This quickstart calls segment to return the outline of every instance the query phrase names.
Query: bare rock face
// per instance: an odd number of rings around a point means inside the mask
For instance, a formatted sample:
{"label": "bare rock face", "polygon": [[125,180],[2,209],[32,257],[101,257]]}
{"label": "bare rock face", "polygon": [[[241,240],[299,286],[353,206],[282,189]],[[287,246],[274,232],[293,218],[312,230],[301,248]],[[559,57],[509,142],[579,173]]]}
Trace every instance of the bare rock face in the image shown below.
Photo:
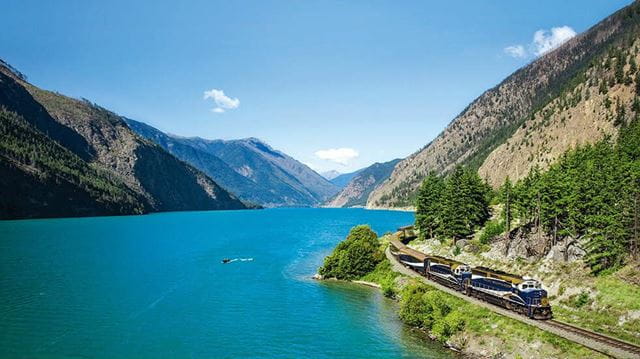
{"label": "bare rock face", "polygon": [[486,258],[497,260],[504,259],[515,259],[538,260],[548,254],[551,241],[551,238],[544,234],[545,233],[532,225],[528,225],[512,230],[510,233],[503,236],[496,237],[491,244],[491,250],[483,254]]}
{"label": "bare rock face", "polygon": [[576,240],[570,237],[568,237],[558,242],[549,249],[545,256],[545,259],[552,260],[558,262],[572,262],[581,260],[586,256],[586,251],[584,248],[586,241],[585,239]]}
{"label": "bare rock face", "polygon": [[[636,2],[615,13],[587,31],[515,72],[495,87],[485,92],[460,113],[441,134],[423,148],[397,164],[391,176],[371,193],[367,201],[367,207],[376,208],[400,207],[411,205],[410,201],[425,176],[431,171],[446,173],[459,164],[465,164],[477,168],[496,186],[508,175],[518,179],[525,174],[534,163],[549,164],[567,148],[582,143],[596,141],[606,135],[617,133],[611,122],[617,111],[608,108],[605,114],[601,108],[606,99],[598,93],[604,71],[590,68],[594,62],[605,59],[610,45],[622,46],[637,51],[637,47],[629,43],[629,38],[637,38],[640,32],[635,17],[640,16],[640,3]],[[629,107],[629,88],[607,83],[606,88],[611,86],[609,96],[619,93],[622,106]]]}

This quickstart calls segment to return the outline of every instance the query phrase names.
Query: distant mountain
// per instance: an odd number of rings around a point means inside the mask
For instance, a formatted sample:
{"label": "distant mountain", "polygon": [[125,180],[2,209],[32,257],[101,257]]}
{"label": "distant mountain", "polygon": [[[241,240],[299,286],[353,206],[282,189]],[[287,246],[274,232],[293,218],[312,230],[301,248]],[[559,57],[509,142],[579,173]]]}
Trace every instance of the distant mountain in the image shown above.
{"label": "distant mountain", "polygon": [[235,140],[210,140],[196,137],[188,138],[166,134],[146,124],[127,119],[129,127],[142,136],[158,144],[179,158],[206,173],[225,188],[236,194],[242,199],[268,207],[289,206],[315,206],[324,201],[339,191],[339,188],[305,165],[285,154],[272,148],[261,140],[254,138]]}
{"label": "distant mountain", "polygon": [[176,158],[155,144],[140,137],[130,130],[121,117],[87,101],[74,99],[38,88],[26,82],[25,77],[0,61],[0,218],[19,218],[134,214],[162,211],[228,209],[247,208],[241,201],[220,187],[202,172]]}
{"label": "distant mountain", "polygon": [[335,170],[329,170],[331,171],[321,172],[320,175],[322,176],[326,179],[330,181],[335,178],[342,174],[341,173]]}
{"label": "distant mountain", "polygon": [[524,177],[534,165],[545,169],[568,149],[580,144],[593,143],[607,136],[616,136],[620,127],[640,113],[640,74],[638,70],[640,59],[640,2],[634,2],[586,31],[513,73],[498,85],[486,91],[465,108],[433,141],[398,164],[389,178],[371,193],[367,203],[367,207],[403,207],[413,205],[418,187],[430,171],[445,175],[458,165],[467,165],[475,169],[494,186],[499,186],[508,175],[513,181]]}
{"label": "distant mountain", "polygon": [[356,171],[348,173],[342,174],[338,176],[331,180],[332,183],[342,189],[347,186],[350,181],[360,172],[364,169],[361,169]]}
{"label": "distant mountain", "polygon": [[391,161],[383,163],[377,163],[347,175],[351,175],[351,179],[342,190],[342,191],[325,204],[328,207],[344,207],[365,206],[369,195],[373,190],[390,176],[394,168],[401,159],[396,159]]}

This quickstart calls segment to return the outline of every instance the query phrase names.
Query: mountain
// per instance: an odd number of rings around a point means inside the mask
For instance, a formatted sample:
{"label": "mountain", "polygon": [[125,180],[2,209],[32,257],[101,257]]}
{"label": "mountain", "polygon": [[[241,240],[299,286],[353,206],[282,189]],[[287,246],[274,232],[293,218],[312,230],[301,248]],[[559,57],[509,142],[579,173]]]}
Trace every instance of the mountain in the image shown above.
{"label": "mountain", "polygon": [[342,189],[347,186],[350,181],[361,171],[364,169],[361,169],[356,171],[339,175],[332,179],[331,182],[335,185]]}
{"label": "mountain", "polygon": [[85,100],[78,100],[38,88],[28,83],[25,77],[5,63],[0,62],[0,218],[21,218],[136,214],[163,211],[190,210],[241,209],[246,207],[241,201],[220,187],[202,172],[176,158],[155,144],[136,135],[118,115]]}
{"label": "mountain", "polygon": [[588,30],[515,72],[495,87],[485,92],[460,113],[433,141],[398,164],[387,181],[373,191],[367,201],[367,207],[400,207],[412,205],[417,190],[423,178],[431,171],[441,174],[450,172],[457,164],[467,165],[475,169],[493,185],[497,187],[508,175],[513,181],[521,178],[535,165],[545,168],[566,150],[578,144],[592,143],[606,136],[614,136],[634,112],[638,87],[638,42],[640,23],[640,4],[636,2],[610,16]]}
{"label": "mountain", "polygon": [[337,177],[341,175],[341,173],[335,170],[329,170],[331,171],[321,172],[320,174],[321,176],[330,181]]}
{"label": "mountain", "polygon": [[373,190],[390,176],[394,168],[400,161],[400,158],[384,163],[375,163],[370,166],[355,172],[351,179],[341,192],[325,204],[328,207],[345,207],[362,206],[366,205],[367,199]]}
{"label": "mountain", "polygon": [[126,119],[129,127],[140,135],[156,143],[177,157],[201,170],[225,188],[236,194],[242,199],[268,207],[289,206],[313,206],[323,202],[338,191],[337,187],[305,165],[285,154],[272,148],[261,140],[254,138],[227,141],[219,140],[209,140],[196,137],[188,138],[166,134],[144,123]]}

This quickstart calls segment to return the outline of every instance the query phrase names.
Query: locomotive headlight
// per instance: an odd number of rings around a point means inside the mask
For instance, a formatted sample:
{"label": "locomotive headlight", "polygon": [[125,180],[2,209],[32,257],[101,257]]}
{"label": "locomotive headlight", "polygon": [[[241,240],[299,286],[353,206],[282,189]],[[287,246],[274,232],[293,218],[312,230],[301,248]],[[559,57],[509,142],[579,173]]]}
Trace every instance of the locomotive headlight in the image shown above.
{"label": "locomotive headlight", "polygon": [[549,304],[548,298],[547,297],[543,297],[541,300],[541,305],[544,306],[548,306]]}

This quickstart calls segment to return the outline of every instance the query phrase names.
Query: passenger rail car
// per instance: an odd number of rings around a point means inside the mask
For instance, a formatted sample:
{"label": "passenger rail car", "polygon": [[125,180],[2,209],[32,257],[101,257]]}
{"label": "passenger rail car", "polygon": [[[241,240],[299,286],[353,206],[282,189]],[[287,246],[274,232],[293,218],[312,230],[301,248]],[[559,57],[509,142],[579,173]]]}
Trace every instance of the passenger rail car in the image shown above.
{"label": "passenger rail car", "polygon": [[403,264],[429,279],[466,294],[491,303],[520,313],[534,319],[552,319],[552,313],[547,296],[547,292],[542,287],[540,282],[530,278],[522,277],[504,272],[483,267],[473,268],[464,263],[440,256],[428,255],[408,247],[398,240],[391,240],[391,253]]}

